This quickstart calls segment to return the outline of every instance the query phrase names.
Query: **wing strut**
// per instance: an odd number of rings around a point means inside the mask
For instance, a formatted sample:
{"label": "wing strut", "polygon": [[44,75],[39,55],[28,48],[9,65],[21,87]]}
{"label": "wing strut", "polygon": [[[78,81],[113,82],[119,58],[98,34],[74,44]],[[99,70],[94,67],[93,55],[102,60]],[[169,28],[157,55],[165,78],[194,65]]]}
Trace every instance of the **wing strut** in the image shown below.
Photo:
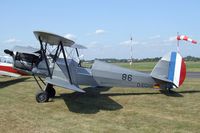
{"label": "wing strut", "polygon": [[48,63],[47,58],[45,54],[46,53],[43,47],[42,41],[39,35],[40,46],[41,45],[42,56],[44,57],[47,68],[50,78],[52,78],[52,77]]}
{"label": "wing strut", "polygon": [[59,55],[61,50],[60,47],[60,45],[58,45],[56,52],[53,58],[54,63],[55,62]]}
{"label": "wing strut", "polygon": [[76,51],[78,59],[79,57],[79,53],[77,48],[75,49]]}
{"label": "wing strut", "polygon": [[63,45],[61,41],[60,42],[61,50],[62,50],[64,58],[65,63],[67,70],[69,78],[70,84],[72,84],[72,81],[69,69],[66,57]]}

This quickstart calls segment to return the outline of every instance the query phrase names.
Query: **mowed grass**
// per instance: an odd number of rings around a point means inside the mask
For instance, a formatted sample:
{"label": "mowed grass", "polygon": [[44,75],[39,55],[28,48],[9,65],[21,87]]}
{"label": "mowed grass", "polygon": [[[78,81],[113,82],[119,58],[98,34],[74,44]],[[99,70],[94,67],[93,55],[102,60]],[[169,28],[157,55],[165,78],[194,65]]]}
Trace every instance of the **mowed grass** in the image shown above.
{"label": "mowed grass", "polygon": [[131,65],[128,63],[115,63],[116,65],[127,68],[132,69],[134,69],[140,71],[150,71],[148,72],[152,71],[155,66],[157,62],[136,62]]}
{"label": "mowed grass", "polygon": [[200,62],[195,62],[189,61],[191,62],[187,62],[186,61],[187,71],[192,72],[200,72]]}
{"label": "mowed grass", "polygon": [[170,94],[163,92],[158,91],[160,90],[133,88],[100,88],[101,92],[97,89],[87,88],[88,93],[84,94],[70,91],[56,87],[57,93],[55,98],[49,102],[40,104],[35,101],[35,94],[37,86],[33,79],[34,78],[20,78],[20,79],[0,77],[0,133],[58,133],[75,132],[73,133],[81,132],[86,133],[101,132],[110,133],[115,132],[134,133],[141,133],[145,132],[150,133],[161,133],[159,132],[167,133],[171,132],[182,133],[187,133],[189,132],[200,133],[200,79],[187,79],[182,87],[175,90],[177,93]]}
{"label": "mowed grass", "polygon": [[[131,65],[128,63],[117,63],[115,64],[126,68],[133,69],[140,71],[147,71],[151,72],[153,68],[154,68],[157,63],[158,62],[136,62]],[[187,72],[200,72],[200,60],[199,62],[189,61],[187,63],[186,61]]]}

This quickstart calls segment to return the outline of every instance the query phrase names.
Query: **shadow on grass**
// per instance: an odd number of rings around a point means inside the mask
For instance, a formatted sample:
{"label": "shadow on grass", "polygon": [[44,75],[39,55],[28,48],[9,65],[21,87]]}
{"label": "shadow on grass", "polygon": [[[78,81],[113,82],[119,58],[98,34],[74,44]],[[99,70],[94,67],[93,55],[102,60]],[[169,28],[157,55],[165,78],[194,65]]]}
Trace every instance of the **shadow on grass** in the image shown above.
{"label": "shadow on grass", "polygon": [[107,96],[124,96],[139,95],[163,95],[163,94],[167,96],[176,97],[182,97],[184,96],[179,93],[171,90],[171,93],[167,92],[169,91],[162,90],[158,90],[161,92],[140,92],[126,93],[104,93],[100,95]]}
{"label": "shadow on grass", "polygon": [[100,95],[107,96],[124,96],[139,95],[163,95],[163,94],[170,97],[185,97],[181,94],[188,94],[186,93],[190,94],[195,93],[200,93],[200,90],[189,90],[177,92],[171,90],[171,93],[167,92],[169,91],[163,90],[158,90],[161,92],[145,92],[137,93],[139,92],[133,93],[105,93]]}
{"label": "shadow on grass", "polygon": [[174,91],[169,92],[164,90],[160,90],[160,92],[154,92],[128,93],[105,93],[101,94],[101,92],[107,91],[111,88],[105,88],[107,87],[101,88],[95,88],[90,87],[83,89],[87,92],[86,93],[82,93],[76,92],[68,94],[62,94],[59,96],[54,97],[57,98],[62,98],[67,106],[71,112],[86,114],[93,114],[97,113],[101,110],[107,110],[111,111],[118,110],[123,108],[123,106],[111,99],[110,96],[122,96],[141,95],[163,95],[163,94],[170,97],[185,97],[181,94],[194,93],[200,93],[200,90],[192,90],[176,92]]}
{"label": "shadow on grass", "polygon": [[170,93],[167,91],[161,90],[160,92],[163,94],[167,95],[165,96],[178,97],[183,97],[182,93],[183,94],[187,94],[200,93],[200,90],[187,90],[176,92],[171,90],[171,93]]}
{"label": "shadow on grass", "polygon": [[124,107],[122,107],[122,106],[107,96],[101,95],[100,92],[109,90],[111,88],[95,88],[89,87],[83,89],[87,92],[86,93],[82,93],[76,92],[69,94],[61,94],[61,95],[54,98],[62,98],[65,102],[65,103],[71,112],[86,114],[93,114],[97,113],[101,110],[106,110],[111,111],[118,110]]}
{"label": "shadow on grass", "polygon": [[21,77],[23,78],[10,79],[12,80],[5,81],[1,81],[0,84],[0,89],[6,88],[6,87],[20,82],[24,82],[26,80],[30,78],[31,77]]}
{"label": "shadow on grass", "polygon": [[187,91],[182,91],[178,93],[185,94],[189,93],[188,94],[192,93],[190,94],[195,93],[200,93],[200,90],[185,90]]}
{"label": "shadow on grass", "polygon": [[175,97],[183,97],[182,93],[181,95],[180,92],[176,92],[172,90],[170,92],[166,90],[160,90],[160,93],[166,95],[166,96]]}

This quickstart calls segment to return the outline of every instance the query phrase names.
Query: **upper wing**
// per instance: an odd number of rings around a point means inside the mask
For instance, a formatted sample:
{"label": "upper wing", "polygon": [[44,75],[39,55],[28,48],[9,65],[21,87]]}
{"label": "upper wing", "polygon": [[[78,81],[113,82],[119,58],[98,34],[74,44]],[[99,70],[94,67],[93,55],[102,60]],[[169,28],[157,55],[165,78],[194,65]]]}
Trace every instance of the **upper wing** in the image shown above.
{"label": "upper wing", "polygon": [[75,44],[75,42],[71,40],[66,38],[52,33],[40,31],[34,31],[34,34],[36,38],[40,41],[41,39],[41,41],[49,44],[50,45],[59,45],[61,41],[63,45],[64,46],[73,48],[82,49],[86,49],[86,47],[79,44]]}

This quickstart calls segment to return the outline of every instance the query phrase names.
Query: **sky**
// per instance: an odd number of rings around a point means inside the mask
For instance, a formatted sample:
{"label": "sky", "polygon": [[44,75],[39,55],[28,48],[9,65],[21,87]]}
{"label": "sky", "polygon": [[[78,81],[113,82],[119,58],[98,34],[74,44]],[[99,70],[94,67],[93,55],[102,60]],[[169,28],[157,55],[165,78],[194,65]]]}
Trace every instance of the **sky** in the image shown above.
{"label": "sky", "polygon": [[[199,48],[200,50],[200,15],[199,10],[200,1],[198,0],[185,1],[179,0],[167,0],[163,1],[159,0],[90,0],[28,0],[1,0],[0,9],[0,53],[2,56],[4,49],[12,49],[15,45],[39,47],[39,44],[33,34],[34,30],[45,31],[57,34],[73,40],[77,43],[85,46],[89,49],[79,51],[84,55],[84,59],[105,58],[130,58],[131,54],[131,46],[133,49],[133,58],[160,57],[171,51],[176,51],[177,49],[176,45],[177,43],[176,39],[177,33],[186,35],[199,42],[196,46],[184,41],[180,41],[180,50],[183,57],[190,55],[193,56],[200,57]],[[130,40],[131,36],[133,39],[132,44]]]}

